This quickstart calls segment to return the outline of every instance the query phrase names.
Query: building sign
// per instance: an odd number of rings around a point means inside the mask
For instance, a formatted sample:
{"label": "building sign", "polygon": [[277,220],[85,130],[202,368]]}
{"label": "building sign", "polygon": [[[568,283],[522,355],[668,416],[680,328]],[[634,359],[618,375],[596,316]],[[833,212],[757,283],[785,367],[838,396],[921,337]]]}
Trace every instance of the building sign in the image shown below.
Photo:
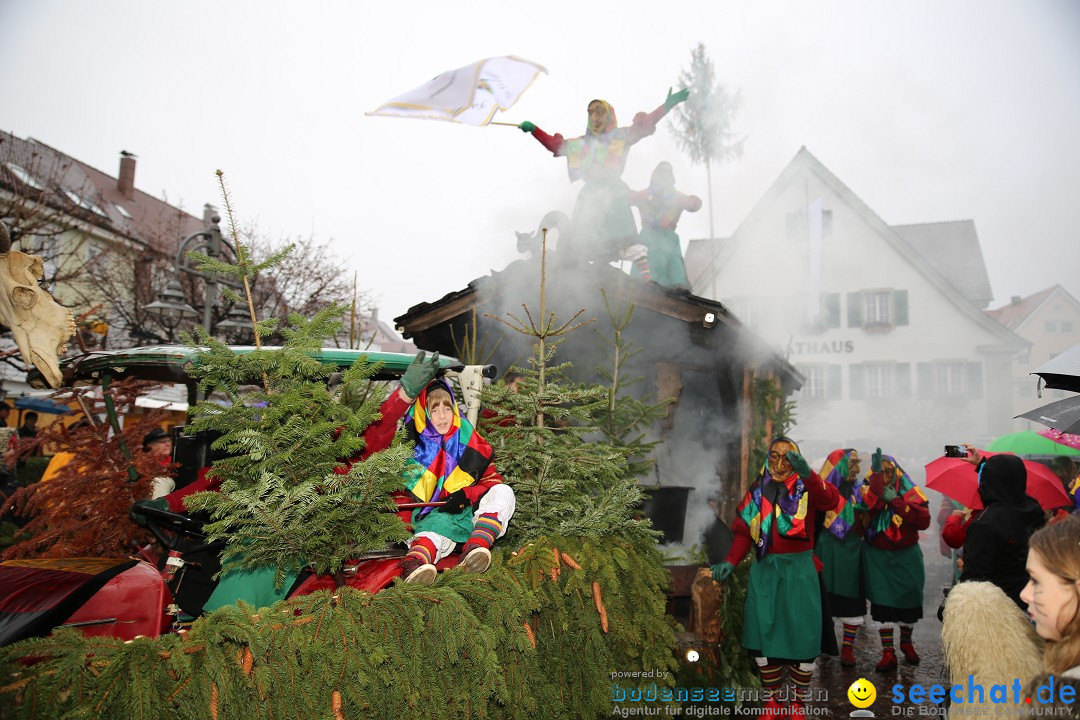
{"label": "building sign", "polygon": [[791,355],[830,354],[849,354],[854,352],[854,344],[853,340],[834,340],[830,341],[798,341],[790,343],[789,347]]}

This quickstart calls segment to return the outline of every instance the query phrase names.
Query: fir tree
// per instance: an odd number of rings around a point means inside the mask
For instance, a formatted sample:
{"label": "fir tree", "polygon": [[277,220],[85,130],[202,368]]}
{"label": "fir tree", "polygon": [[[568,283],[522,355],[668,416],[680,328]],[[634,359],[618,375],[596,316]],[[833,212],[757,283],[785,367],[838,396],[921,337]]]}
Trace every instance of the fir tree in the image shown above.
{"label": "fir tree", "polygon": [[[221,433],[213,446],[229,455],[210,470],[221,481],[220,492],[199,493],[186,499],[188,509],[209,511],[212,521],[205,528],[210,540],[228,540],[222,559],[225,570],[277,567],[276,581],[280,586],[286,573],[307,565],[321,573],[339,573],[347,559],[407,537],[405,526],[396,514],[389,494],[400,486],[401,473],[412,449],[402,443],[353,464],[344,459],[359,457],[364,448],[363,431],[379,416],[377,395],[361,391],[379,367],[361,360],[342,373],[336,395],[327,385],[334,370],[312,357],[326,339],[339,331],[344,308],[334,305],[307,319],[295,314],[280,332],[285,341],[282,348],[239,355],[198,328],[196,341],[205,347],[191,371],[203,392],[214,390],[229,398],[226,406],[203,401],[192,410],[191,429]],[[222,188],[237,250],[236,265],[205,257],[198,259],[203,268],[238,281],[244,287],[258,346],[259,338],[277,329],[276,324],[256,321],[249,288],[252,276],[271,264],[284,260],[287,251],[262,264],[254,264],[247,250],[236,238],[232,206],[222,178]]]}
{"label": "fir tree", "polygon": [[562,325],[546,309],[546,230],[542,250],[538,323],[526,305],[527,322],[511,314],[508,320],[496,318],[515,330],[534,338],[534,351],[527,368],[518,368],[524,377],[514,388],[505,386],[488,391],[485,402],[495,413],[481,430],[495,448],[498,465],[517,495],[517,507],[508,534],[522,541],[550,534],[595,538],[611,534],[652,540],[647,523],[634,517],[642,495],[627,463],[633,447],[588,440],[587,436],[603,436],[595,420],[606,412],[612,399],[605,387],[576,384],[567,379],[568,363],[552,364],[559,344],[564,336],[586,323],[574,324],[583,310]]}

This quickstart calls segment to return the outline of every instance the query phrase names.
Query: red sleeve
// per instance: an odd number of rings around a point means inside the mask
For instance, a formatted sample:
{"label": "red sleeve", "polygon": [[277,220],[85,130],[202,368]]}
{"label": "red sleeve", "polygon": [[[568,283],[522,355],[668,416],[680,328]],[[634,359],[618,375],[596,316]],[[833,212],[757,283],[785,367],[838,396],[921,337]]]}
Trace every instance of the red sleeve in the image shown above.
{"label": "red sleeve", "polygon": [[198,492],[209,491],[217,491],[220,486],[220,479],[215,476],[213,479],[208,478],[208,471],[212,468],[208,466],[201,468],[198,472],[196,480],[181,488],[164,496],[169,506],[170,511],[180,513],[187,512],[184,500],[187,496]]}
{"label": "red sleeve", "polygon": [[465,487],[464,490],[466,496],[473,505],[479,502],[483,496],[492,486],[503,483],[503,478],[496,468],[494,462],[491,462],[480,480],[472,485]]}
{"label": "red sleeve", "polygon": [[559,157],[564,144],[564,139],[561,134],[549,135],[537,127],[533,127],[532,136],[554,155]]}
{"label": "red sleeve", "polygon": [[376,452],[384,450],[390,446],[397,431],[398,423],[408,410],[412,402],[402,397],[396,389],[381,405],[379,409],[381,417],[370,425],[364,432],[365,447],[361,455],[361,459],[365,459]]}
{"label": "red sleeve", "polygon": [[630,129],[632,135],[631,142],[635,142],[654,133],[659,122],[668,112],[666,106],[662,104],[652,112],[648,113],[640,112],[635,115]]}
{"label": "red sleeve", "polygon": [[923,501],[910,503],[902,495],[898,495],[889,504],[893,511],[900,516],[905,523],[910,523],[912,527],[918,530],[925,530],[929,528],[930,522],[930,511],[927,503]]}
{"label": "red sleeve", "polygon": [[832,510],[839,504],[840,498],[838,491],[832,484],[824,482],[817,473],[812,472],[811,477],[803,482],[810,496],[810,504],[816,509],[822,511]]}
{"label": "red sleeve", "polygon": [[[738,565],[750,550],[752,543],[748,530],[743,522],[737,521],[734,528],[734,534],[732,544],[728,554],[726,560],[734,566]],[[741,532],[739,526],[740,524],[747,532]]]}
{"label": "red sleeve", "polygon": [[966,539],[967,524],[960,515],[950,515],[946,521],[942,529],[941,536],[946,545],[951,548],[958,549],[962,548]]}

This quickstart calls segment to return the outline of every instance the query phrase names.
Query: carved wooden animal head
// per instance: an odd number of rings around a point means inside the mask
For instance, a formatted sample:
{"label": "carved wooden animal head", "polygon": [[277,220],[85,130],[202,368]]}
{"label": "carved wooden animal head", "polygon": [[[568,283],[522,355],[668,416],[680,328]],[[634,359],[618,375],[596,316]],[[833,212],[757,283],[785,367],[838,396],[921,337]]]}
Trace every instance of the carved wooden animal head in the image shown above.
{"label": "carved wooden animal head", "polygon": [[[42,258],[10,250],[0,254],[0,323],[9,327],[24,360],[38,369],[53,388],[58,387],[63,383],[58,360],[67,350],[67,340],[76,332],[71,312],[56,302],[52,296],[37,284],[44,275]],[[0,234],[7,234],[0,228]]]}

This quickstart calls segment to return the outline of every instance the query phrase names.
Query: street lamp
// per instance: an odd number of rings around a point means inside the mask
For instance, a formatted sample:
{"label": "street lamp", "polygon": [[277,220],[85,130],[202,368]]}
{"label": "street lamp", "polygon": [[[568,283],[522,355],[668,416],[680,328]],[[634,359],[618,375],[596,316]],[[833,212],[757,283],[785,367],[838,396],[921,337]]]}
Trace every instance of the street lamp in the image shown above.
{"label": "street lamp", "polygon": [[[187,235],[179,246],[174,267],[177,273],[183,272],[203,279],[205,287],[203,314],[203,325],[211,336],[215,329],[226,332],[242,329],[250,325],[249,315],[235,305],[226,318],[215,325],[213,321],[213,309],[217,301],[219,285],[226,285],[240,291],[241,286],[211,272],[201,270],[192,265],[188,257],[188,253],[200,251],[212,258],[220,257],[225,249],[234,258],[236,252],[222,235],[219,225],[221,217],[215,214],[206,229]],[[148,304],[145,309],[171,331],[183,321],[198,317],[199,311],[187,303],[179,280],[175,278],[168,282],[166,288],[160,293],[156,302]]]}

